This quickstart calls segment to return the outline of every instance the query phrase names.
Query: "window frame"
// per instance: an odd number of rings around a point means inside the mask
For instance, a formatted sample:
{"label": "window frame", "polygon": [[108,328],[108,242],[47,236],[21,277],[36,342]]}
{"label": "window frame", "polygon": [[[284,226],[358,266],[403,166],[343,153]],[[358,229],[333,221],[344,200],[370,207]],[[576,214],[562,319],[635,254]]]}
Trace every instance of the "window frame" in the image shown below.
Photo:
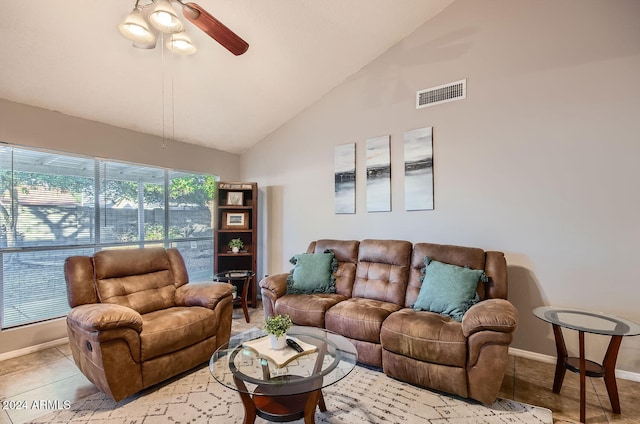
{"label": "window frame", "polygon": [[[145,247],[151,245],[161,245],[166,248],[180,246],[188,242],[191,249],[202,244],[211,246],[211,257],[206,259],[210,262],[211,274],[213,270],[214,258],[213,252],[214,232],[213,224],[210,229],[205,225],[205,232],[211,234],[202,236],[188,236],[177,238],[170,238],[170,226],[175,223],[175,218],[171,219],[171,199],[170,186],[172,179],[172,175],[181,174],[185,176],[199,176],[219,181],[219,176],[195,171],[181,170],[146,164],[135,163],[104,158],[36,148],[25,147],[8,143],[0,142],[0,150],[10,149],[12,155],[10,159],[11,163],[11,184],[9,190],[14,191],[14,172],[26,172],[14,170],[14,152],[23,151],[46,154],[83,159],[89,161],[93,161],[94,166],[93,177],[93,228],[88,228],[93,234],[87,243],[72,243],[68,244],[44,243],[40,240],[34,241],[31,245],[13,246],[0,246],[0,328],[4,330],[23,326],[35,323],[54,320],[65,316],[69,310],[45,318],[25,321],[17,323],[5,323],[5,263],[4,258],[6,254],[27,254],[41,252],[52,252],[66,250],[91,251],[95,253],[101,250],[115,248]],[[105,167],[112,163],[117,167],[135,167],[152,169],[158,173],[162,173],[162,184],[164,188],[163,199],[163,239],[145,240],[144,220],[140,231],[140,220],[137,223],[140,239],[128,241],[105,241],[101,234],[101,222],[104,205],[100,203],[102,176],[100,172],[101,166]],[[17,202],[9,192],[12,212],[17,206],[12,202]],[[49,175],[66,175],[54,173],[47,174],[47,167],[42,174]],[[19,223],[13,223],[15,229]],[[145,213],[144,206],[141,213]],[[5,195],[1,192],[0,197]],[[0,166],[0,171],[4,171]]]}

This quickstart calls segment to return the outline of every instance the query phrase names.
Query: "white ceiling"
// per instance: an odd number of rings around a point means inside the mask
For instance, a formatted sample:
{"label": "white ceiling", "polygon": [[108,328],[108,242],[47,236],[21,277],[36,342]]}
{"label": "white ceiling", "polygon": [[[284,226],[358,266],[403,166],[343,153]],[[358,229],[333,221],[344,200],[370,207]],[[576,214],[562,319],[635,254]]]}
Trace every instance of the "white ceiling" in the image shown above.
{"label": "white ceiling", "polygon": [[236,153],[242,153],[327,93],[450,4],[454,0],[195,0],[204,8],[247,41],[251,47],[244,55],[236,57],[183,18],[188,34],[198,47],[198,52],[190,56],[173,55],[159,44],[154,50],[135,49],[117,30],[117,26],[133,8],[136,0],[0,0],[0,98],[35,106],[94,121]]}

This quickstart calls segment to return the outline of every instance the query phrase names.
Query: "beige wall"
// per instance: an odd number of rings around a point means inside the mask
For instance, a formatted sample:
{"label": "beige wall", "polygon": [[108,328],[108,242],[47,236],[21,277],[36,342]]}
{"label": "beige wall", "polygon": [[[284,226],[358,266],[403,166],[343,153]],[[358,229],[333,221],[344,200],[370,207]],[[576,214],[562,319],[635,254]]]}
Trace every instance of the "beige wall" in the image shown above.
{"label": "beige wall", "polygon": [[[3,142],[113,159],[183,170],[215,174],[224,179],[236,180],[240,178],[239,156],[221,151],[179,142],[167,141],[163,150],[161,138],[77,118],[0,99],[0,142]],[[64,318],[41,324],[36,324],[0,332],[0,354],[14,351],[61,338],[66,337],[66,327]]]}
{"label": "beige wall", "polygon": [[237,179],[240,175],[238,155],[204,147],[170,140],[166,140],[164,149],[162,138],[74,117],[60,113],[33,107],[0,99],[0,142],[10,143],[34,147],[74,153],[183,170],[215,174],[224,179]]}
{"label": "beige wall", "polygon": [[[260,183],[263,209],[261,275],[290,270],[289,257],[304,250],[310,240],[318,238],[389,238],[465,245],[505,251],[509,265],[510,297],[520,312],[520,324],[513,347],[550,356],[555,354],[551,327],[533,317],[531,310],[538,305],[572,306],[613,313],[640,322],[637,264],[640,225],[637,218],[640,202],[637,163],[640,156],[640,83],[640,1],[497,1],[459,0],[242,156],[243,178]],[[404,131],[427,126],[434,127],[435,211],[404,212],[402,135]],[[393,212],[366,213],[364,141],[369,137],[391,134]],[[333,146],[357,142],[357,214],[336,216],[333,211]],[[469,88],[466,100],[415,110],[414,91],[466,78]],[[640,336],[623,339],[617,368],[640,374]],[[600,362],[608,340],[604,336],[587,336],[588,357]],[[568,347],[575,353],[578,336],[567,332]]]}

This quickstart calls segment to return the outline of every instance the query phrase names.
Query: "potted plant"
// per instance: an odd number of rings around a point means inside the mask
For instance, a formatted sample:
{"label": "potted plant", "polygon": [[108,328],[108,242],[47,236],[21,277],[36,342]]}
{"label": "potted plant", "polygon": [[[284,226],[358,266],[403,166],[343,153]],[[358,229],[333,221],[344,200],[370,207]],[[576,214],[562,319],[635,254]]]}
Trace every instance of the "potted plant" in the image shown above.
{"label": "potted plant", "polygon": [[271,344],[273,349],[283,349],[286,345],[286,334],[288,330],[293,324],[289,315],[278,315],[266,318],[264,329],[271,337]]}
{"label": "potted plant", "polygon": [[228,245],[231,249],[233,253],[238,253],[240,249],[244,247],[242,240],[239,238],[233,238],[235,239],[231,239]]}

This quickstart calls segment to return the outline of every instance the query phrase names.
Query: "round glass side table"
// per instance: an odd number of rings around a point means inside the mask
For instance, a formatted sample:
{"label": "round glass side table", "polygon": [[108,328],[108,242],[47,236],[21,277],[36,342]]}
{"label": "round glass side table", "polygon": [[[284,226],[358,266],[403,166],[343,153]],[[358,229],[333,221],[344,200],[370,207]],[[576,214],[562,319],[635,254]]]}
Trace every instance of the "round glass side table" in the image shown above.
{"label": "round glass side table", "polygon": [[252,279],[255,275],[255,273],[249,270],[231,270],[229,271],[220,272],[214,275],[214,281],[231,283],[235,287],[236,295],[234,299],[234,303],[239,303],[242,308],[246,322],[249,324],[250,320],[247,303],[248,299],[248,292]]}
{"label": "round glass side table", "polygon": [[[560,393],[566,370],[580,374],[580,421],[584,423],[586,419],[586,376],[593,377],[603,377],[609,396],[613,412],[617,414],[621,413],[615,374],[615,369],[619,348],[623,337],[640,335],[640,324],[610,314],[590,312],[585,310],[547,306],[533,309],[534,316],[552,324],[555,339],[557,354],[557,359],[553,389],[553,393]],[[612,336],[602,364],[587,360],[585,356],[584,333]],[[579,358],[569,357],[561,328],[571,329],[579,332]]]}

